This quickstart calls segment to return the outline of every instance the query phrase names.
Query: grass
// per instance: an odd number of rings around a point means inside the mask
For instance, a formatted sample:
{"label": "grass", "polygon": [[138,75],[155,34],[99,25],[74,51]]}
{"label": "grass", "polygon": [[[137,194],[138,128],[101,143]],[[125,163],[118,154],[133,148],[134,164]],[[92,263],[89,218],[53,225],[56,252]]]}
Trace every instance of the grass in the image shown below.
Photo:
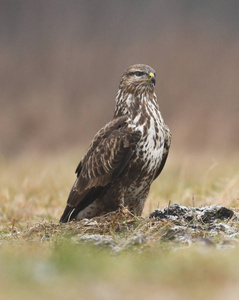
{"label": "grass", "polygon": [[[171,225],[170,222],[154,222],[146,218],[155,208],[168,206],[169,202],[193,206],[217,204],[238,209],[239,189],[238,162],[237,158],[230,157],[230,163],[224,159],[213,160],[209,158],[191,157],[180,160],[171,156],[163,173],[153,185],[142,217],[138,218],[128,215],[126,211],[120,215],[116,213],[97,219],[98,223],[81,223],[59,224],[58,220],[63,210],[67,196],[75,177],[74,170],[78,160],[77,154],[69,154],[45,157],[23,157],[13,160],[1,159],[0,166],[0,299],[68,299],[72,298],[85,299],[199,299],[237,299],[239,270],[238,244],[233,244],[234,248],[227,247],[220,250],[216,248],[196,243],[191,246],[187,244],[177,244],[166,236]],[[81,238],[93,235],[106,237],[113,241],[114,252],[107,241],[99,246],[83,242]],[[213,239],[218,240],[222,239],[219,232]],[[203,237],[211,236],[205,230]],[[138,236],[146,240],[143,244]]]}

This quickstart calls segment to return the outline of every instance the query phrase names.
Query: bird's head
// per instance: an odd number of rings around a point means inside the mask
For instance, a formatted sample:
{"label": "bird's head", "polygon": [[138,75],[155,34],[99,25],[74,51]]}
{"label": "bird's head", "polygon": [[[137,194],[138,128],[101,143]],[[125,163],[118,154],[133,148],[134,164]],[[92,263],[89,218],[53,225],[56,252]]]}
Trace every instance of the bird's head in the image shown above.
{"label": "bird's head", "polygon": [[118,117],[127,114],[131,115],[132,118],[143,110],[141,109],[150,102],[155,106],[157,106],[157,98],[154,91],[156,80],[155,70],[150,67],[150,66],[142,64],[137,64],[129,67],[123,74],[120,82],[119,89],[116,96],[116,101],[115,112],[114,117]]}
{"label": "bird's head", "polygon": [[137,91],[141,92],[145,90],[150,92],[154,92],[154,88],[156,81],[156,76],[155,71],[154,69],[147,65],[141,64],[137,64],[129,67],[123,74],[121,78],[120,85],[120,89],[125,89],[130,93]]}

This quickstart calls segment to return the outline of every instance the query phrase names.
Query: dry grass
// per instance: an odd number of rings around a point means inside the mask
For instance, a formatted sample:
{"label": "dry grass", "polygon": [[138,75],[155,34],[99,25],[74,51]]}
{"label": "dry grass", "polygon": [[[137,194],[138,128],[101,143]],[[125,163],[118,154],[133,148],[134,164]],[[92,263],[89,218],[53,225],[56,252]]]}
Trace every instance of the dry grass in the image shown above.
{"label": "dry grass", "polygon": [[[30,222],[29,224],[33,224],[44,219],[54,221],[58,220],[65,205],[67,196],[75,178],[74,170],[81,156],[75,153],[47,157],[27,157],[14,160],[0,159],[0,191],[1,223],[11,222],[15,219],[21,223]],[[230,163],[225,159],[215,159],[206,157],[202,158],[197,156],[193,157],[185,157],[179,159],[171,155],[168,161],[165,169],[159,179],[153,183],[144,212],[145,217],[154,209],[158,207],[162,208],[168,205],[169,202],[197,206],[215,204],[220,204],[229,207],[238,207],[239,194],[238,157],[230,157]]]}
{"label": "dry grass", "polygon": [[[78,156],[70,153],[53,157],[27,157],[12,161],[2,159],[0,165],[0,246],[0,260],[1,266],[0,277],[2,285],[0,293],[1,299],[15,298],[22,299],[68,299],[73,296],[82,299],[149,299],[201,299],[223,299],[227,298],[236,299],[239,261],[237,253],[238,249],[217,250],[213,247],[204,247],[198,242],[192,248],[187,244],[177,245],[167,236],[173,221],[155,222],[146,218],[153,209],[167,206],[169,202],[197,206],[208,204],[220,204],[237,209],[239,194],[238,159],[230,157],[230,163],[223,159],[213,160],[206,158],[200,159],[196,157],[179,160],[171,156],[165,169],[159,180],[153,186],[142,218],[135,218],[126,211],[118,212],[94,219],[89,222],[83,221],[77,223],[59,224],[58,220],[63,210],[69,190],[74,180],[74,171]],[[105,239],[98,248],[83,242],[82,238],[93,235],[97,238],[100,233]],[[210,233],[203,231],[198,237],[209,237]],[[221,238],[219,233],[213,240]]]}

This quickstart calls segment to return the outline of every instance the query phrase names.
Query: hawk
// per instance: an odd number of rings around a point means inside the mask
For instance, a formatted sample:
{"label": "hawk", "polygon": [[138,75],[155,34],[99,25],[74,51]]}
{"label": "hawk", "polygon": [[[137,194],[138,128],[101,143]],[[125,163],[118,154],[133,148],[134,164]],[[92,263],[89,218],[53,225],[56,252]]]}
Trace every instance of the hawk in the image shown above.
{"label": "hawk", "polygon": [[155,90],[156,77],[154,69],[147,65],[141,64],[136,64],[128,68],[122,75],[116,98],[115,112],[112,120],[101,129],[98,132],[93,139],[86,154],[82,159],[76,169],[77,178],[71,190],[68,198],[66,207],[61,217],[60,222],[66,222],[99,216],[109,212],[114,211],[123,206],[128,208],[129,211],[138,216],[142,214],[145,202],[151,185],[161,172],[165,164],[169,151],[171,139],[171,134],[161,115],[157,101]]}

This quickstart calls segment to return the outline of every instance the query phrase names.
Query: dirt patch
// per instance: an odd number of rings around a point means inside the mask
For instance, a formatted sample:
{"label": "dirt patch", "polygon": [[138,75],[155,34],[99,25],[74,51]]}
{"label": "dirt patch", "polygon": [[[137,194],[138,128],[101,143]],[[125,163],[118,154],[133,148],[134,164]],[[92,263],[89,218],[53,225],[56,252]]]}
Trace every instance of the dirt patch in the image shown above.
{"label": "dirt patch", "polygon": [[163,209],[158,209],[152,212],[149,217],[145,218],[133,216],[125,209],[107,214],[103,216],[90,219],[84,219],[78,222],[73,222],[62,224],[58,222],[50,223],[46,221],[42,222],[22,231],[14,232],[16,236],[29,240],[39,240],[43,242],[53,241],[60,238],[68,239],[77,244],[88,243],[98,247],[102,247],[110,249],[114,253],[129,249],[132,250],[142,251],[146,248],[162,247],[171,248],[183,247],[197,244],[201,245],[212,246],[216,248],[235,247],[239,241],[239,213],[235,210],[220,206],[190,207],[174,204]]}
{"label": "dirt patch", "polygon": [[[158,209],[151,213],[149,218],[143,219],[144,218],[127,219],[123,220],[119,218],[119,214],[117,214],[117,220],[108,217],[109,232],[106,228],[106,223],[104,219],[82,220],[81,223],[85,228],[84,234],[80,233],[74,237],[75,241],[80,242],[89,242],[98,246],[106,246],[115,251],[125,250],[127,248],[149,246],[162,245],[166,244],[173,247],[180,246],[190,246],[194,244],[213,246],[218,248],[227,247],[233,247],[237,245],[239,240],[239,223],[238,221],[239,213],[225,207],[221,206],[189,207],[174,204],[163,209]],[[98,230],[104,226],[105,233]],[[114,228],[117,230],[112,234]]]}
{"label": "dirt patch", "polygon": [[239,237],[238,229],[238,221],[239,213],[237,212],[222,206],[189,207],[174,204],[161,210],[156,210],[150,214],[150,218],[157,222],[161,222],[166,220],[171,221],[171,225],[167,232],[162,237],[162,239],[169,240],[174,240],[177,242],[191,244],[195,242],[199,242],[203,244],[214,245],[220,247],[223,245],[232,245],[236,243]]}

